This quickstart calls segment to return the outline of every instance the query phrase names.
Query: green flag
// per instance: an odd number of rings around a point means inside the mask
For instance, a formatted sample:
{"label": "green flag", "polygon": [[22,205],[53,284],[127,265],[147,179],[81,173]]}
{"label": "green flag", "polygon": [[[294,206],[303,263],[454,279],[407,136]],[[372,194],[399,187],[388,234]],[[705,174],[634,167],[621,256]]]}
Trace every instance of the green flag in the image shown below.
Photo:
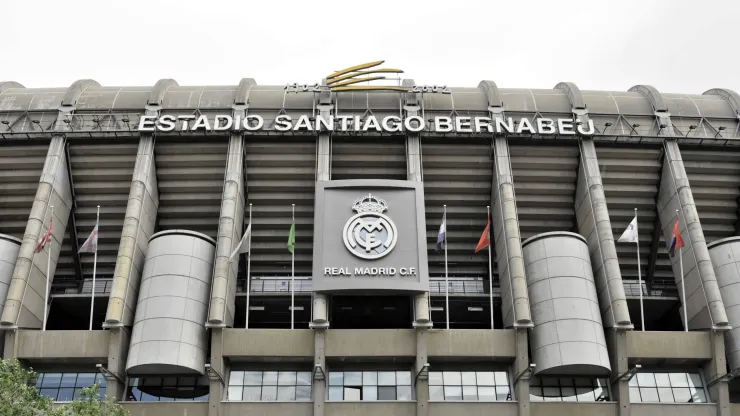
{"label": "green flag", "polygon": [[295,239],[295,224],[292,224],[290,229],[288,241],[287,245],[288,249],[291,253],[294,253]]}

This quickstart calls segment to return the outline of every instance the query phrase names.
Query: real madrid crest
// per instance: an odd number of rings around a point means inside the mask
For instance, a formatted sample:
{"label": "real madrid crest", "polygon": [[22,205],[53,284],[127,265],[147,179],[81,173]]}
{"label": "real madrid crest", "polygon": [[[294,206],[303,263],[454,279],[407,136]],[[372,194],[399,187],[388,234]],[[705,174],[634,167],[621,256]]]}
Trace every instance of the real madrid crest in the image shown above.
{"label": "real madrid crest", "polygon": [[388,209],[387,203],[381,198],[369,194],[354,201],[352,208],[357,213],[348,220],[343,229],[343,238],[345,245],[350,252],[356,256],[365,259],[372,260],[380,258],[390,253],[397,243],[397,233],[396,226],[390,218],[382,213]]}

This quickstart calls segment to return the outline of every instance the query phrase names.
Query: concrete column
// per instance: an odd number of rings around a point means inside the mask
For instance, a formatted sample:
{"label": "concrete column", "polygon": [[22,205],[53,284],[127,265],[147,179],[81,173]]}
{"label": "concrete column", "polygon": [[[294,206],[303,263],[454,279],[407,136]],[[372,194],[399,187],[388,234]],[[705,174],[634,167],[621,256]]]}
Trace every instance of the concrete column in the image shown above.
{"label": "concrete column", "polygon": [[[513,367],[512,382],[517,375],[528,369],[530,363],[529,360],[528,329],[524,328],[516,328],[516,356]],[[525,377],[514,384],[514,390],[516,399],[518,403],[518,416],[530,416],[530,386],[528,377]]]}
{"label": "concrete column", "polygon": [[[211,332],[211,343],[210,362],[211,368],[219,374],[224,379],[224,383],[228,383],[228,367],[222,355],[223,347],[223,328],[213,328]],[[221,402],[225,397],[225,386],[221,384],[221,381],[211,379],[209,383],[209,399],[208,416],[218,416],[220,413]]]}
{"label": "concrete column", "polygon": [[245,204],[244,185],[244,149],[243,138],[241,134],[232,134],[230,138],[222,199],[213,276],[213,283],[210,302],[210,310],[207,327],[233,327],[235,308],[236,284],[238,269],[238,260],[229,263],[229,256],[239,242],[242,237]]}
{"label": "concrete column", "polygon": [[[416,330],[416,346],[417,346],[415,366],[415,371],[412,377],[415,377],[428,362],[427,342],[428,340],[428,330],[424,329]],[[415,380],[416,398],[416,416],[429,416],[429,382],[427,378],[423,380]]]}
{"label": "concrete column", "polygon": [[107,380],[107,389],[106,393],[109,398],[114,398],[117,400],[123,400],[125,393],[125,380],[126,378],[125,367],[130,341],[130,328],[118,327],[110,330],[109,346],[108,361],[107,366],[108,370],[117,375],[121,379],[115,381]]}
{"label": "concrete column", "polygon": [[317,329],[315,332],[315,348],[314,365],[315,367],[320,366],[325,376],[323,380],[313,379],[313,416],[323,416],[324,412],[326,396],[326,387],[328,383],[328,370],[326,364],[325,354],[326,342],[326,331],[323,329]]}
{"label": "concrete column", "polygon": [[592,138],[582,138],[580,142],[580,165],[578,173],[575,207],[579,233],[586,238],[593,269],[603,323],[605,328],[617,327],[624,328],[632,328],[611,225],[601,178],[595,146]]}
{"label": "concrete column", "polygon": [[[14,237],[8,235],[0,234],[0,311],[2,311],[7,295],[10,283],[12,279],[14,269],[22,241]],[[4,342],[0,342],[0,358],[3,354]],[[0,341],[5,339],[4,331],[0,331]]]}
{"label": "concrete column", "polygon": [[107,328],[119,326],[131,326],[133,322],[138,295],[139,286],[149,239],[154,232],[159,201],[158,196],[156,172],[154,157],[154,138],[150,135],[143,135],[140,140],[124,222],[113,279],[112,287],[105,321],[103,327]]}
{"label": "concrete column", "polygon": [[629,365],[627,353],[627,349],[626,332],[622,330],[611,329],[606,331],[606,338],[611,366],[611,392],[613,396],[612,400],[618,402],[619,408],[618,416],[629,416],[631,413],[631,405],[629,393],[629,380],[616,380],[619,376],[626,373],[629,369]]}
{"label": "concrete column", "polygon": [[502,310],[504,326],[508,328],[519,326],[529,327],[533,325],[531,316],[529,299],[525,274],[514,189],[513,176],[507,139],[502,137],[494,137],[493,142],[493,151],[494,165],[492,189],[492,216],[494,244],[496,254],[502,299]]}
{"label": "concrete column", "polygon": [[674,274],[680,295],[682,292],[681,281],[685,279],[686,305],[682,305],[681,314],[683,318],[683,306],[687,307],[688,323],[689,329],[706,329],[714,327],[718,329],[729,329],[729,324],[700,222],[697,210],[677,142],[674,138],[664,141],[665,155],[657,206],[662,230],[665,241],[670,245],[673,235],[673,229],[677,216],[676,210],[679,209],[680,229],[686,246],[682,249],[684,275],[681,277],[678,253],[671,260]]}
{"label": "concrete column", "polygon": [[[13,327],[38,329],[42,327],[45,300],[47,296],[45,289],[47,278],[50,286],[53,279],[73,201],[65,151],[66,140],[64,135],[54,135],[51,141],[37,191],[14,269],[0,323],[3,327]],[[34,252],[41,235],[46,232],[49,226],[52,204],[54,209],[52,240],[40,254]],[[50,250],[51,253],[50,276],[47,276],[47,264]]]}
{"label": "concrete column", "polygon": [[[706,334],[711,337],[712,355],[712,360],[703,367],[705,379],[710,383],[727,373],[727,363],[725,353],[725,348],[723,331],[711,331]],[[717,416],[730,416],[730,404],[728,383],[724,382],[717,382],[709,387],[710,402],[716,403]]]}

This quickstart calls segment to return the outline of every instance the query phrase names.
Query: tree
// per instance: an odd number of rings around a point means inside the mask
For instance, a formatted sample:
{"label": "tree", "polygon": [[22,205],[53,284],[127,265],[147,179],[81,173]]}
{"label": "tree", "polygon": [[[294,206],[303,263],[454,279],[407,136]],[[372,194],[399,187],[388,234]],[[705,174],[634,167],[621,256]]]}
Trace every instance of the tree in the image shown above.
{"label": "tree", "polygon": [[44,396],[33,386],[28,384],[28,380],[36,378],[36,374],[31,370],[24,369],[16,359],[11,360],[0,360],[0,414],[7,416],[27,416],[46,415],[52,408],[52,400]]}
{"label": "tree", "polygon": [[37,378],[37,374],[31,369],[24,369],[16,359],[0,360],[0,415],[7,416],[128,416],[129,412],[114,401],[101,398],[99,385],[94,385],[82,390],[79,398],[68,404],[53,406],[53,401],[39,392],[29,381]]}
{"label": "tree", "polygon": [[51,412],[50,416],[128,416],[129,412],[116,402],[108,399],[101,399],[100,390],[100,385],[97,384],[83,389],[79,398],[75,400],[70,404],[60,406],[56,408]]}

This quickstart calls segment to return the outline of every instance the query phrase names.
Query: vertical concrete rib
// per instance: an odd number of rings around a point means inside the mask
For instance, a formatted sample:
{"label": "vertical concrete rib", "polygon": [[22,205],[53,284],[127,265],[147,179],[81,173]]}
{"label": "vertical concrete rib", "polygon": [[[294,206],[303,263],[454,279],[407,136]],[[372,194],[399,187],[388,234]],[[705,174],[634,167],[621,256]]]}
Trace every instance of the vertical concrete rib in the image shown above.
{"label": "vertical concrete rib", "polygon": [[[501,290],[503,323],[505,327],[529,327],[533,326],[523,260],[520,234],[509,148],[507,138],[493,136],[493,167],[492,200],[491,199],[494,244]],[[485,80],[478,85],[486,95],[490,117],[494,120],[503,118],[505,109],[500,97],[496,84],[491,81]]]}
{"label": "vertical concrete rib", "polygon": [[[244,220],[245,198],[244,192],[245,186],[244,139],[240,130],[231,134],[229,141],[226,170],[222,196],[216,251],[216,257],[214,261],[213,279],[207,327],[233,327],[235,312],[235,300],[238,268],[239,260],[229,262],[229,256],[241,239]],[[255,85],[255,81],[249,77],[240,81],[233,107],[233,118],[243,120],[248,110],[248,97],[251,87]]]}
{"label": "vertical concrete rib", "polygon": [[[114,271],[113,282],[105,321],[103,327],[109,328],[132,325],[135,314],[135,308],[138,298],[138,291],[149,239],[155,230],[159,200],[154,153],[155,140],[152,134],[142,134],[140,138],[119,248]],[[156,116],[160,113],[164,94],[169,87],[177,84],[174,80],[164,79],[157,82],[150,95],[145,111],[145,115]]]}
{"label": "vertical concrete rib", "polygon": [[[587,239],[588,246],[598,292],[603,324],[605,328],[617,327],[627,329],[632,328],[617,255],[596,152],[592,138],[582,137],[579,142],[580,160],[574,205],[579,233]],[[575,123],[589,123],[589,113],[580,90],[573,82],[561,82],[554,87],[563,90],[571,103]]]}
{"label": "vertical concrete rib", "polygon": [[[407,181],[423,182],[423,178],[420,135],[417,133],[408,133],[406,143]],[[416,328],[430,328],[432,325],[429,304],[429,292],[419,293],[414,296],[414,317],[413,326]],[[419,94],[411,92],[403,94],[403,109],[406,118],[418,116],[420,111]],[[413,80],[406,79],[401,82],[403,86],[411,88],[415,84]],[[425,213],[418,213],[418,215],[425,215]]]}
{"label": "vertical concrete rib", "polygon": [[[78,80],[72,84],[65,94],[59,111],[39,184],[14,270],[6,301],[0,321],[0,326],[27,328],[41,328],[44,317],[44,303],[48,301],[46,291],[47,278],[50,286],[53,279],[73,201],[70,179],[68,173],[65,132],[70,131],[70,118],[74,112],[77,100],[84,89],[90,86],[100,86],[97,82],[90,80]],[[50,225],[50,206],[54,206],[54,215],[52,233],[53,241],[47,245],[43,252],[36,254],[35,249],[40,237]],[[47,276],[47,264],[49,260],[49,249],[51,252],[49,268],[49,276]]]}
{"label": "vertical concrete rib", "polygon": [[696,207],[673,127],[670,114],[661,94],[654,87],[647,85],[638,85],[631,88],[630,92],[639,92],[647,98],[653,108],[659,135],[665,137],[663,144],[665,153],[657,205],[663,235],[666,242],[671,242],[673,235],[673,227],[676,220],[680,219],[680,229],[686,244],[682,251],[684,273],[681,277],[681,266],[678,255],[671,259],[672,266],[679,292],[683,299],[682,280],[685,284],[686,294],[686,305],[681,305],[681,313],[683,317],[683,308],[687,308],[688,322],[689,329],[729,329],[729,325]]}

